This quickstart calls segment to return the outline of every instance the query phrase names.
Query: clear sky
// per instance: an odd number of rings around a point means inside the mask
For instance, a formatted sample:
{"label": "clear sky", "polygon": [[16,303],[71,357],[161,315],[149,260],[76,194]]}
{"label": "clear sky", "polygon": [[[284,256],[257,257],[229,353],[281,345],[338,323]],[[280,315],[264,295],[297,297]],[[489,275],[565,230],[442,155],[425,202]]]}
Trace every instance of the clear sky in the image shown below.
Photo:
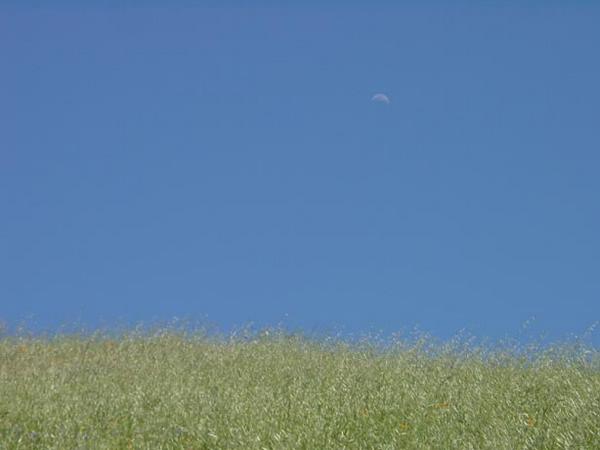
{"label": "clear sky", "polygon": [[[479,336],[517,336],[526,320],[535,318],[535,331],[557,338],[582,333],[600,318],[600,10],[596,2],[408,2],[396,6],[335,2],[288,4],[172,2],[168,6],[103,3],[52,2],[53,6],[0,5],[0,319],[13,323],[32,317],[41,327],[81,321],[94,326],[120,319],[135,322],[187,317],[205,319],[225,329],[251,322],[315,330],[336,327],[351,332],[410,330],[415,326],[445,338],[464,328]],[[376,93],[386,94],[391,102],[371,101]]]}

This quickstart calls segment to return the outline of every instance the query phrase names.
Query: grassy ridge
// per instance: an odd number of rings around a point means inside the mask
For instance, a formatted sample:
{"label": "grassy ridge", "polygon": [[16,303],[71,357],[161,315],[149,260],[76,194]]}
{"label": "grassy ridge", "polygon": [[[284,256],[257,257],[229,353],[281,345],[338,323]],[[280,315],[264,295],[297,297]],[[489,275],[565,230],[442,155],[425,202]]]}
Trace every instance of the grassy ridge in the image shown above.
{"label": "grassy ridge", "polygon": [[507,350],[488,351],[456,345],[430,346],[425,342],[397,343],[383,350],[366,342],[354,345],[324,340],[318,341],[276,333],[218,339],[166,330],[149,335],[132,333],[115,339],[108,336],[62,336],[50,338],[0,338],[0,449],[368,449],[600,449],[600,359],[597,349],[585,351],[566,348],[522,356]]}

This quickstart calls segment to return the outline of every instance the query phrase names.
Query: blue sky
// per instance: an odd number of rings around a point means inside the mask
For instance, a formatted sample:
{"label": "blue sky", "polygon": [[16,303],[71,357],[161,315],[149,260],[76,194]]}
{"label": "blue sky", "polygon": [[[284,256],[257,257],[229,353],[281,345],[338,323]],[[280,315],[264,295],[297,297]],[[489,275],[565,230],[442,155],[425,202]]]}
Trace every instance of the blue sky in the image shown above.
{"label": "blue sky", "polygon": [[[251,322],[312,330],[336,327],[351,332],[411,330],[415,325],[445,339],[464,327],[480,337],[517,336],[525,322],[535,316],[534,330],[554,338],[582,333],[600,318],[600,58],[600,8],[590,3],[510,2],[405,3],[394,6],[316,4],[203,6],[199,3],[119,7],[110,2],[82,7],[71,1],[52,6],[0,6],[0,306],[0,318],[12,324],[30,317],[41,328],[79,321],[94,326],[125,320],[133,323],[177,317],[203,318],[225,329]],[[370,101],[376,92],[388,94],[391,104]]]}

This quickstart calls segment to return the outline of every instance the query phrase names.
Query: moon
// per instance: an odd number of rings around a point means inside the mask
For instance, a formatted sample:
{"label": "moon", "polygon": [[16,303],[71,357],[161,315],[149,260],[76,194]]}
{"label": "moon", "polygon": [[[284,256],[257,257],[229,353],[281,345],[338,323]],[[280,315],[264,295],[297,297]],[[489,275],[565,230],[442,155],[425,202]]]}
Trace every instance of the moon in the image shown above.
{"label": "moon", "polygon": [[386,94],[380,93],[376,93],[376,94],[372,96],[371,100],[375,102],[381,103],[390,104],[391,102],[389,98]]}

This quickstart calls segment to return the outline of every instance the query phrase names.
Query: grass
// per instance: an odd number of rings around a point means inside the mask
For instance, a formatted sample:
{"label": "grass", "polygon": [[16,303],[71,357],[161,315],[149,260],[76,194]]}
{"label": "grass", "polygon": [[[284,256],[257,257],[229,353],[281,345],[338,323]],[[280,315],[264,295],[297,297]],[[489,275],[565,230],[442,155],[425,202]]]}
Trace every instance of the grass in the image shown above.
{"label": "grass", "polygon": [[149,332],[131,332],[119,335],[4,336],[0,338],[0,449],[420,449],[600,449],[600,355],[597,349],[567,345],[524,352],[516,348],[490,349],[456,341],[437,345],[427,340],[397,341],[384,348],[371,339],[352,344],[333,339],[311,339],[276,331],[217,337],[171,329]]}

